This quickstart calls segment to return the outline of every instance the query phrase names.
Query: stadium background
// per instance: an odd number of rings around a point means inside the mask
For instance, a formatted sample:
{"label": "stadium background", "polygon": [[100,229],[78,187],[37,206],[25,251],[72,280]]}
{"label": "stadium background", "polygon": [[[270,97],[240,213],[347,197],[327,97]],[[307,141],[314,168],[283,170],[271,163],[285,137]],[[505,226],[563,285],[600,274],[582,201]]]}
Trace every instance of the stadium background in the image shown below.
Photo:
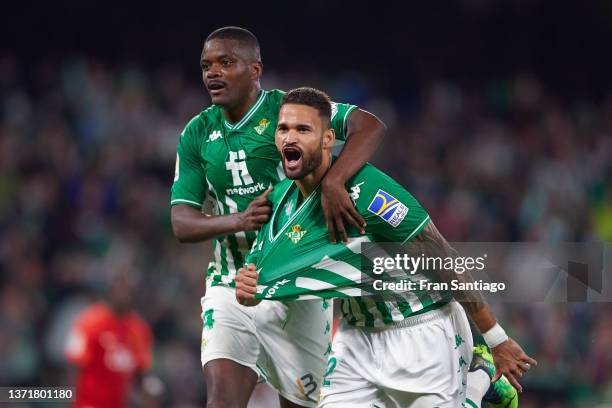
{"label": "stadium background", "polygon": [[[210,103],[201,84],[198,62],[202,41],[211,30],[228,23],[248,27],[262,43],[265,88],[311,85],[325,89],[335,100],[352,102],[380,116],[389,125],[389,134],[373,162],[403,183],[422,202],[448,240],[493,241],[538,240],[581,241],[612,240],[612,3],[606,1],[574,2],[475,0],[422,2],[409,8],[328,0],[296,5],[229,2],[133,3],[116,6],[100,3],[55,1],[33,6],[17,2],[4,6],[0,60],[0,385],[66,385],[71,374],[61,352],[68,324],[75,313],[99,293],[114,270],[129,271],[139,281],[138,310],[153,326],[155,337],[154,370],[165,386],[163,404],[182,407],[201,406],[205,392],[199,365],[200,321],[199,299],[204,287],[202,271],[210,255],[209,245],[179,245],[171,234],[168,205],[177,137],[187,120]],[[502,305],[498,312],[506,328],[541,365],[525,377],[521,407],[612,407],[612,306],[608,304],[513,304]],[[261,390],[258,406],[266,407],[268,394]]]}

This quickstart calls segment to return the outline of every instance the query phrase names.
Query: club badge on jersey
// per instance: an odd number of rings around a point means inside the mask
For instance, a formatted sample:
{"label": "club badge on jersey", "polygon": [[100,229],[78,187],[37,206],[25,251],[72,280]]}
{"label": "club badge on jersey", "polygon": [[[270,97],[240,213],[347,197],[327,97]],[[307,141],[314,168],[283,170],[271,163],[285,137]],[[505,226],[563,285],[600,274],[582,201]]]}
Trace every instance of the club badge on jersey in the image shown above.
{"label": "club badge on jersey", "polygon": [[297,244],[301,239],[307,232],[306,230],[302,230],[300,225],[298,224],[299,225],[294,225],[291,232],[287,232],[286,234],[294,244]]}

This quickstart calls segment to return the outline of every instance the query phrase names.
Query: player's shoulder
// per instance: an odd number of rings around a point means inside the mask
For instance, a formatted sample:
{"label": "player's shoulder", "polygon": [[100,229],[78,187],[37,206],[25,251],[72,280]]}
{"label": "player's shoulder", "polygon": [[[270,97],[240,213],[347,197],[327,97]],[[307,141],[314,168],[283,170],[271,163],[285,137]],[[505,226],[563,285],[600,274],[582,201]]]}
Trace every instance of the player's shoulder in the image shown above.
{"label": "player's shoulder", "polygon": [[390,199],[400,195],[412,199],[412,197],[406,189],[390,176],[370,163],[366,163],[346,184],[349,194],[359,211],[366,211],[372,202],[379,196],[384,196]]}
{"label": "player's shoulder", "polygon": [[282,90],[278,89],[273,89],[269,90],[265,90],[265,99],[268,106],[272,106],[275,110],[279,107],[286,92]]}
{"label": "player's shoulder", "polygon": [[109,307],[105,304],[101,302],[97,302],[87,307],[82,311],[79,314],[76,321],[76,325],[82,329],[89,330],[93,330],[99,327],[109,320],[109,318],[112,317],[112,312]]}
{"label": "player's shoulder", "polygon": [[222,113],[217,105],[212,105],[197,114],[189,120],[181,133],[181,136],[196,137],[207,136],[207,131],[216,124],[221,122]]}
{"label": "player's shoulder", "polygon": [[128,322],[132,329],[138,332],[142,335],[151,336],[151,329],[149,323],[145,319],[135,312],[131,312],[128,317]]}

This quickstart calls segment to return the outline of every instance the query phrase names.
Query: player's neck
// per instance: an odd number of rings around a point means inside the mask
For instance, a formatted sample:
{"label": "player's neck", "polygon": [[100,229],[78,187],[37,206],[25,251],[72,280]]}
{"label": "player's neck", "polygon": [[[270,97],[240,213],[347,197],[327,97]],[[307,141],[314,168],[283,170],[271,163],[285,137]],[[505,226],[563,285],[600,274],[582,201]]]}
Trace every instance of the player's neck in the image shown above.
{"label": "player's neck", "polygon": [[303,198],[305,198],[313,192],[320,183],[323,178],[331,165],[331,156],[328,152],[324,152],[322,161],[320,166],[316,169],[301,179],[294,181],[298,187]]}
{"label": "player's neck", "polygon": [[253,87],[246,98],[235,106],[233,107],[227,107],[223,109],[226,120],[230,123],[236,123],[241,120],[248,111],[255,103],[260,93],[261,89],[258,83],[257,85]]}

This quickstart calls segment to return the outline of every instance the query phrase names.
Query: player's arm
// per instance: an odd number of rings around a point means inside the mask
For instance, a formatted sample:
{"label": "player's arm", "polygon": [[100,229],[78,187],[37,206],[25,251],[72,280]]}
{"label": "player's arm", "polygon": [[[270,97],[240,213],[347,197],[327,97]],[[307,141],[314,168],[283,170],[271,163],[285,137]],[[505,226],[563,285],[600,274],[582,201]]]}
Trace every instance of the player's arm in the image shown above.
{"label": "player's arm", "polygon": [[201,135],[202,131],[202,122],[196,117],[190,122],[182,133],[178,142],[175,175],[172,187],[171,202],[171,222],[174,235],[181,242],[201,242],[219,236],[249,230],[255,230],[268,220],[271,211],[271,207],[267,199],[270,189],[265,192],[251,203],[244,212],[225,215],[210,215],[202,213],[202,204],[206,195],[207,180],[200,152],[205,149]]}
{"label": "player's arm", "polygon": [[237,213],[225,215],[211,215],[205,214],[199,209],[186,204],[179,204],[173,205],[171,212],[171,219],[173,231],[176,238],[181,242],[198,242],[207,240],[222,235],[226,235],[243,231],[258,230],[263,224],[267,222],[271,213],[271,205],[267,198],[271,189],[269,189],[251,202],[245,211]]}
{"label": "player's arm", "polygon": [[363,218],[355,208],[345,188],[345,183],[371,158],[383,139],[386,129],[385,124],[371,113],[355,108],[348,115],[346,122],[346,142],[338,158],[322,180],[322,196],[321,203],[327,223],[330,242],[336,242],[336,232],[344,242],[348,241],[345,225],[352,225],[363,233],[365,222]]}
{"label": "player's arm", "polygon": [[[480,291],[466,290],[457,294],[457,299],[483,335],[492,352],[497,369],[496,378],[504,374],[517,390],[523,391],[517,379],[533,365],[537,365],[536,361],[527,355],[515,341],[507,336],[497,321],[495,315]],[[410,244],[412,250],[429,257],[457,257],[457,252],[446,240],[437,229],[431,220]],[[457,280],[461,283],[474,282],[470,272],[458,273],[444,268],[438,272],[442,280],[449,283],[453,280]]]}

